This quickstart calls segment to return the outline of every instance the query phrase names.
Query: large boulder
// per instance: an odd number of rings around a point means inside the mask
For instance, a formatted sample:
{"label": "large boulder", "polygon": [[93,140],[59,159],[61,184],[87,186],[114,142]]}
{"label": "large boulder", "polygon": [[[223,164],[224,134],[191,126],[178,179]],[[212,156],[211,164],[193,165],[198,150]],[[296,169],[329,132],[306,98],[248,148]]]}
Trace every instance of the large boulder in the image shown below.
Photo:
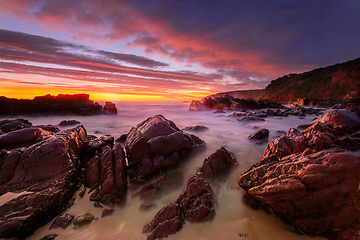
{"label": "large boulder", "polygon": [[341,229],[357,224],[360,219],[360,200],[359,196],[360,157],[349,152],[339,149],[328,149],[304,156],[303,154],[293,154],[283,158],[278,158],[274,156],[264,159],[251,167],[241,175],[237,183],[254,199],[269,205],[276,215],[286,222],[302,232],[308,234],[326,234],[334,229]]}
{"label": "large boulder", "polygon": [[167,171],[175,167],[191,152],[196,149],[205,147],[205,142],[194,135],[186,133],[181,130],[171,121],[161,115],[157,115],[147,119],[131,129],[126,139],[125,146],[129,168],[129,174],[131,182],[142,182],[153,177],[157,174]]}
{"label": "large boulder", "polygon": [[333,109],[335,110],[331,110],[319,118],[313,121],[312,124],[319,123],[329,124],[333,126],[334,127],[345,127],[352,129],[356,127],[360,126],[360,117],[354,113],[350,111],[345,110]]}
{"label": "large boulder", "polygon": [[3,133],[7,133],[13,131],[25,128],[32,127],[32,123],[25,119],[19,118],[18,119],[14,119],[12,120],[8,119],[2,120],[0,122],[0,129]]}
{"label": "large boulder", "polygon": [[77,128],[65,130],[57,133],[27,148],[17,149],[10,151],[2,151],[0,157],[0,170],[1,174],[0,195],[10,191],[20,190],[26,188],[26,193],[0,206],[0,238],[8,238],[13,237],[23,239],[31,234],[39,227],[43,225],[62,212],[67,206],[78,186],[80,161],[77,156],[81,149],[87,141],[87,135],[83,126],[78,126]]}

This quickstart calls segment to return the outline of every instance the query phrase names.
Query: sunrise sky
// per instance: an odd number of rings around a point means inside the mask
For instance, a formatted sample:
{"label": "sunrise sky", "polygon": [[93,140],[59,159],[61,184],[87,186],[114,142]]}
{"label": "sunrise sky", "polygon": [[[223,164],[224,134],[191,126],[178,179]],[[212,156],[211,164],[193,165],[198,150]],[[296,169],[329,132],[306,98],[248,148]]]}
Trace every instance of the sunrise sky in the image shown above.
{"label": "sunrise sky", "polygon": [[0,96],[31,99],[35,96],[50,94],[60,94],[89,93],[92,100],[127,101],[180,101],[197,99],[216,92],[264,88],[270,81],[289,73],[298,73],[354,59],[360,57],[360,1],[354,0],[287,0],[279,1],[259,0],[183,1],[161,0],[128,1],[62,0],[0,0]]}

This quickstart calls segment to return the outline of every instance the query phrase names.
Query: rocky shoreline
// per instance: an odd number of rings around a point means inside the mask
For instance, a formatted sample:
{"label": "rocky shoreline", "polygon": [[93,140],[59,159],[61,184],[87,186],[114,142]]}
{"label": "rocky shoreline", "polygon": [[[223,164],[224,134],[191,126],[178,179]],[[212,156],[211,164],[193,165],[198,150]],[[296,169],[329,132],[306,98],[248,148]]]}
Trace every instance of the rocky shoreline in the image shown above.
{"label": "rocky shoreline", "polygon": [[70,115],[85,115],[108,114],[117,114],[117,110],[115,104],[110,102],[105,102],[105,106],[101,106],[100,104],[89,99],[89,94],[81,94],[67,95],[61,94],[54,96],[48,94],[43,96],[36,96],[33,100],[15,99],[10,99],[0,95],[0,115]]}
{"label": "rocky shoreline", "polygon": [[[89,201],[94,201],[94,207],[104,207],[102,217],[108,216],[126,201],[126,196],[129,191],[138,191],[140,198],[144,200],[139,210],[144,211],[152,207],[152,200],[158,198],[161,194],[178,188],[184,176],[173,173],[170,177],[166,173],[176,168],[189,158],[189,154],[206,149],[206,143],[197,136],[179,129],[175,123],[161,115],[156,115],[146,119],[129,130],[122,145],[114,140],[110,135],[99,137],[88,135],[85,128],[77,122],[70,120],[68,124],[79,124],[74,128],[61,131],[57,126],[49,125],[34,126],[26,119],[2,120],[0,126],[0,156],[0,195],[15,192],[23,192],[20,196],[14,198],[0,206],[0,238],[25,239],[41,226],[55,219],[53,225],[66,228],[72,221],[75,227],[82,227],[95,219],[92,215],[73,216],[66,213],[66,209],[74,202],[75,192],[89,192]],[[321,235],[331,239],[356,239],[360,232],[357,228],[359,221],[360,197],[358,188],[360,180],[360,156],[353,152],[360,149],[360,118],[355,112],[335,109],[328,112],[308,125],[302,126],[304,130],[292,129],[268,144],[260,161],[241,174],[237,184],[245,190],[244,202],[251,207],[264,209],[272,212],[283,221],[292,226],[294,231],[311,235]],[[224,178],[237,164],[236,156],[220,145],[217,150],[205,159],[202,165],[188,181],[184,190],[175,201],[165,205],[143,229],[148,239],[164,238],[179,231],[186,222],[195,223],[210,221],[216,217],[216,194],[213,190],[218,178]],[[284,117],[288,115],[295,115],[301,117],[307,114],[321,115],[321,110],[301,107],[287,108],[268,102],[242,102],[241,108],[238,101],[230,98],[223,99],[212,106],[222,106],[211,109],[234,111],[229,117],[240,119],[248,117],[245,121],[252,121],[270,116]],[[260,140],[269,137],[267,129],[260,129],[248,138]],[[185,128],[189,131],[206,131],[205,125]],[[57,237],[50,234],[41,239],[53,239]],[[162,176],[156,182],[152,182],[156,176]]]}

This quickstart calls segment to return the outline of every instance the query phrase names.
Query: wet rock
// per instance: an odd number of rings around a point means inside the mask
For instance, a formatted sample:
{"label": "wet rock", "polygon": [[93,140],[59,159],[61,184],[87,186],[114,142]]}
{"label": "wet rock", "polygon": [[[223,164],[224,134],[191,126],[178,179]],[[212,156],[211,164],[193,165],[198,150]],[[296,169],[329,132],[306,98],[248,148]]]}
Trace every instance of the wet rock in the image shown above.
{"label": "wet rock", "polygon": [[0,129],[3,133],[7,133],[13,131],[22,129],[32,127],[32,123],[25,119],[19,118],[17,119],[10,120],[8,119],[0,121]]}
{"label": "wet rock", "polygon": [[233,166],[237,165],[237,162],[235,156],[225,148],[221,147],[222,148],[217,149],[214,153],[204,160],[202,167],[198,170],[198,173],[207,176],[215,176],[221,174],[225,172]]}
{"label": "wet rock", "polygon": [[222,147],[206,159],[205,159],[202,167],[198,169],[196,174],[190,178],[187,184],[186,190],[180,195],[176,201],[167,205],[160,210],[149,224],[145,225],[143,229],[143,233],[147,233],[152,232],[148,235],[147,239],[163,238],[180,230],[185,222],[196,223],[213,220],[215,215],[214,198],[214,194],[209,183],[204,179],[207,178],[214,177],[227,171],[231,167],[237,164],[237,162],[233,154]]}
{"label": "wet rock", "polygon": [[350,227],[358,223],[360,214],[360,201],[358,196],[358,192],[360,168],[360,158],[350,152],[339,149],[328,149],[304,156],[303,154],[293,154],[280,159],[273,156],[264,159],[251,167],[239,177],[238,183],[251,197],[269,206],[278,217],[295,228],[306,234],[325,234],[334,230]]}
{"label": "wet rock", "polygon": [[188,154],[194,150],[205,147],[205,142],[194,135],[186,133],[177,128],[174,122],[168,120],[161,115],[157,115],[147,119],[131,129],[126,140],[125,145],[128,160],[130,181],[134,183],[140,183],[162,172],[166,172],[171,169],[177,166]]}
{"label": "wet rock", "polygon": [[161,188],[158,184],[148,183],[150,184],[146,184],[145,186],[141,188],[140,195],[140,199],[148,201],[152,201],[153,200],[161,197]]}
{"label": "wet rock", "polygon": [[102,213],[102,217],[101,215],[102,218],[107,216],[111,216],[113,214],[114,210],[115,209],[111,209],[105,208]]}
{"label": "wet rock", "polygon": [[90,224],[94,219],[94,216],[88,213],[84,213],[86,214],[81,215],[74,219],[76,220],[73,221],[74,227],[74,228],[78,228],[83,226],[86,225]]}
{"label": "wet rock", "polygon": [[115,140],[115,141],[120,142],[125,142],[128,135],[129,134],[122,134],[120,137]]}
{"label": "wet rock", "polygon": [[40,128],[32,127],[29,128],[26,128],[14,131],[13,131],[0,135],[0,145],[2,148],[11,149],[20,147],[25,146],[29,146],[35,143],[39,142],[50,136],[54,134],[51,132],[46,131]]}
{"label": "wet rock", "polygon": [[355,151],[360,149],[360,144],[355,140],[349,137],[344,136],[337,139],[334,143],[344,149],[350,150],[351,151]]}
{"label": "wet rock", "polygon": [[9,170],[12,172],[1,179],[0,194],[21,189],[27,188],[27,193],[15,198],[0,206],[0,238],[7,238],[14,237],[22,239],[30,235],[39,227],[43,225],[65,210],[78,187],[78,172],[79,162],[77,155],[87,140],[86,130],[81,126],[75,128],[59,132],[38,143],[31,146],[26,149],[17,149],[1,154],[2,162],[0,169],[2,173]]}
{"label": "wet rock", "polygon": [[55,234],[49,234],[45,236],[38,240],[53,240],[59,235]]}
{"label": "wet rock", "polygon": [[94,157],[94,156],[96,152],[100,153],[102,148],[105,146],[110,146],[108,147],[113,148],[114,144],[114,137],[113,137],[110,135],[106,135],[104,136],[98,137],[94,137],[94,138],[89,140],[86,144],[83,149],[83,157],[87,157],[89,158]]}
{"label": "wet rock", "polygon": [[71,223],[74,218],[74,216],[68,213],[63,213],[56,218],[52,224],[49,229],[55,229],[61,227],[63,229],[64,229]]}
{"label": "wet rock", "polygon": [[60,130],[57,126],[53,125],[48,124],[50,125],[37,125],[34,127],[40,128],[47,131],[55,133],[60,131]]}
{"label": "wet rock", "polygon": [[318,123],[318,122],[331,125],[334,127],[338,127],[345,126],[350,129],[352,129],[359,126],[360,124],[360,117],[355,114],[355,113],[345,110],[340,110],[336,109],[328,112],[319,118],[312,122],[312,124]]}
{"label": "wet rock", "polygon": [[64,120],[60,122],[59,125],[60,126],[69,126],[76,125],[80,124],[80,122],[76,120]]}
{"label": "wet rock", "polygon": [[264,158],[268,157],[273,154],[280,158],[294,153],[301,153],[306,147],[305,138],[299,130],[291,128],[289,131],[286,135],[277,138],[272,142],[268,143],[268,144],[264,152],[263,157]]}
{"label": "wet rock", "polygon": [[145,211],[148,210],[154,206],[154,203],[151,201],[145,201],[147,200],[143,201],[140,207],[140,211],[141,210]]}
{"label": "wet rock", "polygon": [[90,191],[97,190],[90,196],[90,200],[95,201],[99,201],[104,204],[122,204],[125,200],[126,193],[127,187],[127,172],[125,158],[125,154],[120,144],[115,144],[113,149],[106,145],[102,148],[99,156],[96,156],[89,160],[85,168],[85,180],[86,186],[90,188]]}
{"label": "wet rock", "polygon": [[143,233],[150,233],[147,238],[147,240],[153,240],[159,238],[164,238],[169,236],[167,235],[173,234],[180,230],[185,221],[183,215],[181,208],[178,204],[174,203],[170,203],[164,207],[159,211],[151,222],[143,227]]}
{"label": "wet rock", "polygon": [[107,114],[115,114],[116,116],[117,112],[117,109],[115,104],[111,102],[105,102],[105,104],[103,108],[103,109],[106,115]]}
{"label": "wet rock", "polygon": [[269,130],[267,129],[261,129],[251,134],[248,138],[251,139],[258,139],[256,140],[267,138],[269,137]]}
{"label": "wet rock", "polygon": [[202,125],[195,125],[197,126],[192,126],[186,127],[182,130],[187,131],[193,131],[195,132],[208,130],[208,127],[206,127]]}

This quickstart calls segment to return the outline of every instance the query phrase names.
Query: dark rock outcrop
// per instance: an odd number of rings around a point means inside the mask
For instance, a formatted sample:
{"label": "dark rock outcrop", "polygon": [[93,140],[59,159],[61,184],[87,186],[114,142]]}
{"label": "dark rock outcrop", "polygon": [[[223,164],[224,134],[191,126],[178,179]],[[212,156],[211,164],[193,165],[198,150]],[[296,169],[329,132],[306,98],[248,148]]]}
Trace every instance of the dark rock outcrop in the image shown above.
{"label": "dark rock outcrop", "polygon": [[64,114],[87,115],[99,114],[110,113],[114,113],[115,109],[113,107],[112,103],[108,104],[110,108],[110,111],[104,111],[101,105],[89,99],[89,94],[82,94],[66,95],[60,94],[55,96],[49,95],[35,97],[33,100],[25,100],[11,99],[4,97],[0,97],[0,115],[11,115],[34,114]]}
{"label": "dark rock outcrop", "polygon": [[232,166],[237,165],[237,161],[232,153],[221,147],[221,148],[204,160],[202,167],[198,169],[195,175],[189,179],[186,189],[178,198],[175,202],[168,204],[159,211],[150,223],[145,225],[143,229],[143,233],[150,233],[147,238],[149,240],[155,240],[153,239],[168,237],[168,235],[173,234],[180,230],[185,222],[196,223],[213,220],[215,216],[214,198],[214,194],[209,183],[205,178],[212,178],[222,174],[229,170]]}
{"label": "dark rock outcrop", "polygon": [[313,121],[312,124],[319,123],[324,123],[332,126],[333,127],[339,127],[344,129],[344,131],[348,131],[349,132],[354,130],[352,129],[355,129],[360,126],[360,117],[354,113],[346,110],[342,110],[336,109],[328,112],[319,118]]}
{"label": "dark rock outcrop", "polygon": [[204,98],[199,101],[194,100],[190,103],[189,110],[201,111],[202,110],[228,110],[252,109],[275,108],[284,108],[282,105],[272,101],[263,99],[256,100],[250,99],[243,99],[235,98],[226,94],[225,96],[213,97],[209,96]]}
{"label": "dark rock outcrop", "polygon": [[147,119],[131,129],[127,137],[125,144],[129,168],[129,176],[131,181],[135,183],[149,179],[162,172],[165,172],[177,166],[188,154],[194,150],[205,147],[205,142],[194,135],[183,132],[172,121],[168,120],[161,115],[157,115]]}
{"label": "dark rock outcrop", "polygon": [[91,200],[100,202],[106,204],[121,204],[125,199],[127,187],[127,172],[125,158],[125,154],[120,144],[115,144],[113,149],[106,145],[101,149],[99,156],[96,156],[89,160],[90,161],[86,164],[85,173],[85,178],[86,186],[90,188],[90,192],[94,190],[96,191],[90,196]]}
{"label": "dark rock outcrop", "polygon": [[7,133],[13,131],[25,128],[32,127],[32,123],[25,119],[17,118],[19,119],[8,120],[8,119],[0,121],[0,129],[3,133]]}
{"label": "dark rock outcrop", "polygon": [[59,125],[60,126],[69,126],[76,125],[80,124],[80,122],[76,120],[64,120],[60,122]]}
{"label": "dark rock outcrop", "polygon": [[49,136],[53,135],[53,132],[49,132],[41,128],[33,127],[29,127],[31,128],[26,128],[9,132],[4,134],[0,135],[0,148],[11,149],[25,146],[29,146],[35,143],[39,142],[43,140]]}
{"label": "dark rock outcrop", "polygon": [[206,127],[202,125],[195,125],[197,126],[192,126],[186,127],[182,130],[187,131],[193,131],[195,132],[208,130],[208,127]]}
{"label": "dark rock outcrop", "polygon": [[115,114],[116,116],[117,112],[117,109],[115,104],[111,102],[105,102],[105,104],[103,108],[105,114]]}
{"label": "dark rock outcrop", "polygon": [[82,125],[76,128],[66,130],[57,133],[27,148],[17,149],[10,151],[2,151],[0,168],[1,176],[0,194],[26,188],[27,193],[15,198],[0,206],[0,238],[5,238],[14,237],[22,239],[33,233],[35,229],[48,222],[64,210],[77,189],[78,181],[78,169],[80,165],[77,155],[87,140],[86,132]]}
{"label": "dark rock outcrop", "polygon": [[253,198],[270,206],[274,213],[283,220],[306,234],[323,234],[334,229],[338,229],[351,226],[360,220],[360,204],[358,188],[359,184],[360,164],[360,158],[352,153],[338,149],[328,149],[304,156],[301,154],[293,154],[280,159],[273,156],[264,159],[241,175],[238,182],[241,187]]}
{"label": "dark rock outcrop", "polygon": [[261,129],[251,134],[248,138],[250,139],[254,139],[258,140],[266,138],[270,137],[269,136],[269,130],[267,129]]}
{"label": "dark rock outcrop", "polygon": [[64,213],[62,214],[61,214],[56,218],[52,224],[49,229],[55,229],[61,227],[63,229],[64,229],[71,223],[74,218],[74,216],[68,213]]}

